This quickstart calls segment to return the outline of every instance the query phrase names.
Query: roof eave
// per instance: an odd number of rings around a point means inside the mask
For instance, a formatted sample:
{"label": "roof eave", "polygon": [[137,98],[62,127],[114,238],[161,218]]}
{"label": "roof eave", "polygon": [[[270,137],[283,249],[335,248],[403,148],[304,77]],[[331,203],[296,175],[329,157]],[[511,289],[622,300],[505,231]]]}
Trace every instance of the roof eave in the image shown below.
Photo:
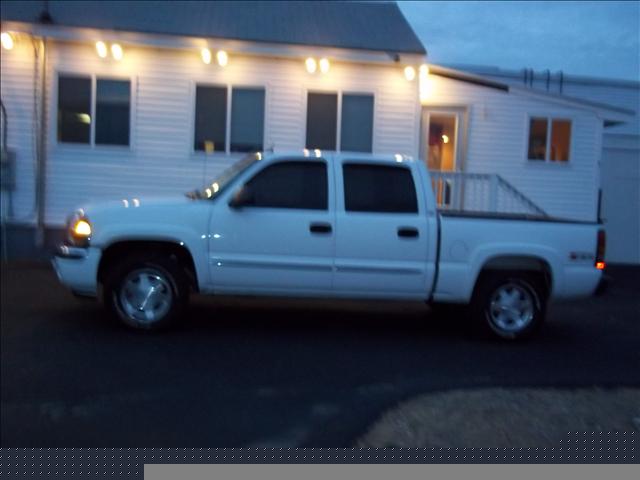
{"label": "roof eave", "polygon": [[557,95],[546,92],[538,91],[534,89],[511,85],[486,78],[482,76],[442,66],[433,65],[430,69],[434,74],[481,86],[534,97],[547,101],[578,109],[593,111],[608,124],[613,124],[624,123],[632,121],[635,116],[635,111],[604,104],[562,95]]}
{"label": "roof eave", "polygon": [[537,91],[530,88],[515,86],[511,86],[512,92],[524,95],[543,99],[543,100],[574,108],[591,111],[595,113],[605,122],[611,124],[616,124],[629,122],[633,120],[636,115],[634,111],[606,104],[577,98]]}
{"label": "roof eave", "polygon": [[45,37],[61,41],[80,42],[110,41],[155,48],[196,49],[214,45],[216,49],[221,49],[244,55],[295,58],[310,56],[325,56],[337,61],[380,64],[418,64],[426,61],[426,53],[395,51],[387,51],[295,44],[258,42],[225,38],[183,36],[185,35],[160,34],[91,28],[9,21],[2,21],[2,29],[39,37]]}

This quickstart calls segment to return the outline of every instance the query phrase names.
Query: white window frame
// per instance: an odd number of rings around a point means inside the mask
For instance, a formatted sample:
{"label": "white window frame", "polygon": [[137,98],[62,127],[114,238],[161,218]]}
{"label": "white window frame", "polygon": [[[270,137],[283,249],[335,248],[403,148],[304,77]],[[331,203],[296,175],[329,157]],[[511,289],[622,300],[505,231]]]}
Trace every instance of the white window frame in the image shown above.
{"label": "white window frame", "polygon": [[[190,145],[190,155],[198,157],[216,155],[222,155],[226,156],[233,155],[245,155],[247,152],[241,152],[231,151],[231,125],[232,99],[233,89],[260,89],[264,90],[264,107],[262,149],[263,151],[266,145],[267,117],[268,98],[269,90],[267,85],[263,84],[252,84],[236,83],[232,84],[215,82],[210,82],[192,81],[191,103],[192,107],[191,112]],[[196,124],[195,120],[197,104],[196,105],[197,98],[196,93],[199,86],[206,87],[210,87],[225,88],[227,92],[226,105],[225,132],[225,152],[217,150],[210,154],[205,151],[195,149],[195,132]]]}
{"label": "white window frame", "polygon": [[[136,91],[135,78],[133,77],[122,75],[101,74],[63,71],[56,71],[54,88],[52,97],[53,105],[52,111],[53,117],[54,132],[55,145],[61,148],[78,149],[90,149],[126,151],[133,150],[134,136],[134,121],[135,115],[134,110],[136,103],[135,93]],[[97,80],[107,80],[128,81],[130,89],[129,106],[129,141],[127,145],[95,144],[96,107],[97,105]],[[69,77],[89,79],[91,83],[90,90],[90,114],[91,118],[89,143],[77,143],[60,141],[58,135],[58,112],[59,104],[58,100],[59,84],[60,77]]]}
{"label": "white window frame", "polygon": [[[376,102],[377,92],[369,90],[353,90],[349,89],[339,90],[326,89],[315,89],[306,89],[304,93],[304,109],[305,113],[304,120],[304,131],[303,144],[306,148],[308,115],[308,95],[316,93],[319,94],[337,94],[337,100],[336,143],[336,148],[335,152],[342,152],[341,147],[342,107],[343,95],[368,95],[373,97],[372,139],[371,140],[371,154],[374,150],[376,131],[376,112],[377,104]],[[370,153],[368,152],[352,152],[355,153]]]}
{"label": "white window frame", "polygon": [[[573,150],[574,144],[573,139],[574,131],[573,127],[574,123],[574,119],[568,116],[559,116],[540,114],[528,114],[526,118],[525,156],[528,164],[542,164],[567,165],[571,163],[573,156]],[[570,126],[569,149],[569,156],[567,161],[550,160],[552,125],[554,121],[564,121],[569,122]],[[547,123],[545,155],[545,159],[543,160],[529,158],[529,146],[531,131],[531,119],[545,119]]]}

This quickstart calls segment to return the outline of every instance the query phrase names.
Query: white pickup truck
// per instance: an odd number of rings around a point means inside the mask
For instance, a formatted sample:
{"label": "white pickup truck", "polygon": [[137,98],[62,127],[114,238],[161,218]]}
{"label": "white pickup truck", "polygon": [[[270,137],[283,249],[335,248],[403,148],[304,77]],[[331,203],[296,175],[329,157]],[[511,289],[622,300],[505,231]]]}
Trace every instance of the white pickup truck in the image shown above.
{"label": "white pickup truck", "polygon": [[548,298],[573,298],[593,294],[601,281],[604,264],[604,231],[595,223],[562,221],[550,218],[438,211],[425,164],[399,155],[387,157],[371,155],[322,153],[308,150],[286,154],[251,153],[204,188],[180,197],[149,199],[133,198],[86,206],[69,217],[67,242],[59,248],[53,261],[59,280],[77,294],[101,297],[108,308],[128,326],[150,330],[178,320],[191,292],[218,295],[259,295],[402,300],[436,303],[470,304],[471,317],[500,338],[515,339],[530,336],[543,321]]}

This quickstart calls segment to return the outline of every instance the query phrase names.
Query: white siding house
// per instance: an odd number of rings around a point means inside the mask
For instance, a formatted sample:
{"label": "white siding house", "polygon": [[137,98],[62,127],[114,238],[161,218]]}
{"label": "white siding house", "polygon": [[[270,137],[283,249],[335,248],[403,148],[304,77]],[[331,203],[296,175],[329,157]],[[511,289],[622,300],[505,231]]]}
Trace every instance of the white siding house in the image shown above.
{"label": "white siding house", "polygon": [[[422,101],[424,110],[446,111],[447,107],[462,108],[468,117],[466,155],[458,156],[459,170],[477,173],[499,174],[550,215],[581,220],[596,221],[598,180],[597,165],[600,157],[602,120],[594,109],[575,104],[565,104],[550,97],[529,95],[528,92],[507,91],[440,76],[432,73],[429,77],[430,92]],[[567,119],[571,121],[570,158],[566,162],[534,161],[528,159],[529,122],[531,117]]]}
{"label": "white siding house", "polygon": [[[418,155],[420,116],[417,81],[406,80],[405,67],[416,68],[425,61],[425,51],[395,4],[299,3],[264,2],[247,6],[241,2],[211,2],[192,4],[186,14],[179,2],[154,5],[154,14],[166,17],[164,22],[146,25],[147,2],[107,3],[49,2],[52,22],[37,22],[39,3],[3,5],[2,31],[11,35],[14,48],[2,50],[1,98],[7,113],[7,147],[16,154],[16,189],[3,192],[3,219],[9,223],[61,228],[70,212],[83,203],[130,196],[176,194],[199,188],[244,154],[233,147],[238,131],[253,137],[256,148],[280,151],[314,148],[320,134],[327,150],[356,150],[384,154]],[[128,112],[120,123],[130,122],[124,134],[100,123],[106,108],[116,109],[119,101]],[[199,138],[197,123],[214,117],[222,120],[215,141]],[[236,91],[254,92],[260,105],[251,104],[249,112],[261,111],[261,119],[250,118]],[[101,88],[112,81],[124,88],[117,100],[112,93],[101,94]],[[276,14],[280,23],[264,34],[263,17]],[[252,39],[247,21],[263,26],[258,31],[264,38]],[[313,96],[319,103],[313,115],[307,101]],[[118,59],[111,50],[115,43],[124,51]],[[106,145],[99,138],[106,132],[109,142],[123,145]],[[198,108],[197,90],[207,97]],[[227,62],[218,62],[219,51],[226,52]],[[216,24],[220,35],[205,35]],[[314,58],[315,71],[311,71],[306,59]],[[293,27],[303,21],[305,29],[298,31]],[[210,59],[203,56],[202,49],[208,49]],[[160,28],[160,32],[149,33],[149,28]]]}
{"label": "white siding house", "polygon": [[[198,84],[228,87],[261,87],[265,90],[264,149],[301,150],[305,148],[306,104],[308,92],[365,93],[374,96],[372,151],[378,153],[398,153],[417,155],[419,113],[416,107],[417,84],[406,80],[401,68],[394,65],[361,64],[333,61],[328,75],[309,75],[302,59],[232,56],[225,68],[203,64],[198,50],[157,49],[128,45],[120,62],[105,61],[97,56],[93,43],[50,42],[48,46],[47,103],[47,184],[46,223],[61,226],[71,210],[84,202],[134,195],[158,195],[183,192],[199,187],[243,154],[194,152],[195,89]],[[76,75],[94,79],[113,78],[129,80],[131,85],[131,139],[129,147],[71,144],[57,141],[57,82],[61,75]],[[2,55],[2,98],[9,113],[9,146],[19,152],[18,186],[14,200],[15,217],[27,217],[33,208],[33,164],[31,157],[33,123],[33,51],[30,45],[23,44]]]}
{"label": "white siding house", "polygon": [[[425,50],[394,3],[334,2],[263,2],[248,5],[242,2],[213,2],[190,4],[187,10],[170,1],[154,7],[154,21],[148,20],[146,2],[109,3],[57,2],[49,2],[52,22],[37,22],[39,3],[21,3],[2,10],[2,29],[15,39],[13,48],[2,52],[1,98],[7,113],[7,147],[16,153],[16,188],[3,193],[3,219],[11,224],[60,228],[72,210],[83,203],[124,197],[181,193],[199,187],[241,156],[239,143],[280,151],[309,148],[409,155],[423,159],[433,172],[437,198],[442,208],[483,208],[541,213],[572,219],[592,221],[597,220],[603,124],[631,119],[626,110],[531,90],[433,65],[427,67]],[[217,51],[225,51],[229,61],[217,63]],[[122,58],[110,51],[115,43],[123,49]],[[201,54],[205,47],[211,59]]]}
{"label": "white siding house", "polygon": [[607,257],[612,262],[640,264],[640,81],[635,81],[575,76],[559,73],[524,71],[512,71],[486,67],[464,67],[464,69],[494,80],[539,91],[606,104],[633,112],[622,122],[606,122],[603,132],[601,157],[598,167],[600,172],[601,206],[601,216],[608,234]]}

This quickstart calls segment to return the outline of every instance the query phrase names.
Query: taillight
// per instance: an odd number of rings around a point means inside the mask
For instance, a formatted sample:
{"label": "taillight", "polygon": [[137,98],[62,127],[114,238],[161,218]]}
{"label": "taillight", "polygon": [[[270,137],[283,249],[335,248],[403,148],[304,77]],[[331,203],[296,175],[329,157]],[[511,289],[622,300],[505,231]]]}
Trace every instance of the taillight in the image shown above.
{"label": "taillight", "polygon": [[597,235],[597,246],[595,260],[595,267],[600,270],[603,270],[606,266],[605,260],[606,240],[606,234],[604,229],[599,229]]}

